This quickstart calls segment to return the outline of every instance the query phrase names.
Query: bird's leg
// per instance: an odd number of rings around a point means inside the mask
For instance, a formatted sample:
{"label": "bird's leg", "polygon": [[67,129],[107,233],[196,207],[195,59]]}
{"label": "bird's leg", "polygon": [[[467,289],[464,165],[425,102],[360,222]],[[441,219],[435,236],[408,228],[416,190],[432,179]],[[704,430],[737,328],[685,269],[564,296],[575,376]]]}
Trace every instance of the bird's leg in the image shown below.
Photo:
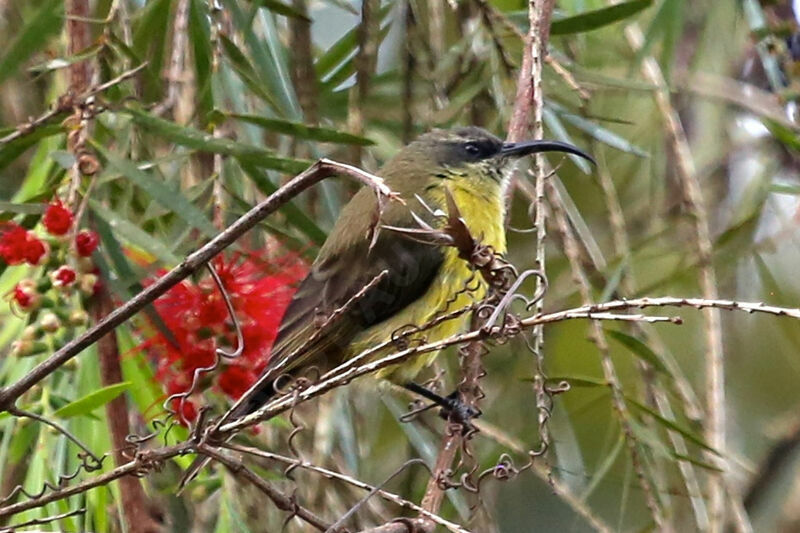
{"label": "bird's leg", "polygon": [[440,416],[445,419],[463,425],[465,433],[470,430],[474,429],[470,421],[473,418],[480,416],[481,412],[480,410],[461,401],[459,393],[457,389],[445,397],[438,394],[414,382],[407,382],[404,386],[404,388],[429,400],[441,407]]}

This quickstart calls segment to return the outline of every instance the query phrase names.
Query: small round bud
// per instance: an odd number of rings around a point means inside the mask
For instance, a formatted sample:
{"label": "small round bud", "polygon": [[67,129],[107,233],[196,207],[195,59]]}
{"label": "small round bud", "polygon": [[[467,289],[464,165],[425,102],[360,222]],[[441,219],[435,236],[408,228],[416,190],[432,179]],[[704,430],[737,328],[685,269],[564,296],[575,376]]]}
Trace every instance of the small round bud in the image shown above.
{"label": "small round bud", "polygon": [[25,357],[32,354],[33,350],[34,342],[31,340],[25,340],[21,339],[16,341],[12,342],[11,347],[11,355],[18,357]]}
{"label": "small round bud", "polygon": [[41,327],[45,332],[50,333],[54,333],[60,329],[62,325],[60,320],[57,315],[51,312],[47,312],[42,315],[40,321]]}
{"label": "small round bud", "polygon": [[79,288],[80,292],[88,296],[92,296],[95,292],[99,279],[97,275],[89,273],[90,274],[84,274],[80,277],[79,284]]}
{"label": "small round bud", "polygon": [[63,265],[49,274],[54,287],[57,289],[67,289],[73,285],[77,277],[75,270],[71,266]]}
{"label": "small round bud", "polygon": [[90,257],[97,247],[99,243],[99,238],[96,232],[88,230],[82,230],[75,236],[75,249],[79,256],[86,257]]}
{"label": "small round bud", "polygon": [[29,325],[24,328],[19,340],[23,340],[32,341],[37,340],[41,335],[41,331],[35,325]]}
{"label": "small round bud", "polygon": [[68,320],[68,324],[72,326],[84,326],[88,324],[89,320],[89,315],[85,310],[81,309],[74,309],[70,314]]}
{"label": "small round bud", "polygon": [[19,282],[12,291],[11,296],[11,300],[17,309],[23,312],[29,312],[35,310],[41,304],[41,295],[36,289],[35,281],[27,279]]}

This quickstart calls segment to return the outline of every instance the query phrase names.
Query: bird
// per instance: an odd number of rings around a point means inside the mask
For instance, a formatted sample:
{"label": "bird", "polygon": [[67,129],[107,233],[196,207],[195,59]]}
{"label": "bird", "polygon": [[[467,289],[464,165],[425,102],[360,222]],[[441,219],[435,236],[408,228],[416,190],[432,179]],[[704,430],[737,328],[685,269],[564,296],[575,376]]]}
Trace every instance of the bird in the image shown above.
{"label": "bird", "polygon": [[[397,232],[376,230],[377,197],[369,187],[362,187],[342,210],[304,280],[300,284],[285,312],[264,374],[273,374],[243,406],[238,415],[252,412],[276,394],[279,376],[299,376],[312,370],[318,377],[360,353],[389,340],[406,326],[424,324],[439,314],[461,308],[483,298],[488,288],[454,247],[421,242]],[[498,254],[506,252],[504,197],[515,162],[521,157],[539,152],[557,151],[573,154],[593,161],[590,156],[571,144],[547,140],[507,143],[482,128],[471,126],[451,129],[435,129],[417,138],[392,157],[377,173],[403,201],[389,203],[380,214],[380,226],[395,228],[417,227],[420,222],[434,228],[444,223],[449,194],[470,234]],[[439,355],[433,352],[381,370],[377,376],[424,394],[423,389],[412,380]],[[465,314],[419,333],[428,342],[435,342],[461,332],[470,318]],[[325,329],[319,330],[322,321],[344,307],[348,308]],[[474,290],[463,290],[469,281],[474,279]]]}
{"label": "bird", "polygon": [[[217,423],[254,412],[282,390],[285,377],[296,378],[310,374],[321,375],[370,348],[392,340],[396,333],[411,325],[421,325],[447,310],[457,310],[483,298],[488,288],[455,247],[420,241],[397,231],[379,230],[385,228],[443,227],[449,203],[454,203],[469,233],[483,245],[502,255],[506,250],[504,198],[516,160],[530,154],[555,151],[573,154],[595,163],[589,155],[571,144],[549,140],[506,142],[482,128],[469,126],[428,131],[399,151],[376,173],[401,201],[391,201],[380,210],[374,190],[364,186],[346,204],[285,311],[265,369],[252,389]],[[382,369],[377,376],[400,385],[441,405],[442,409],[466,418],[477,413],[459,402],[457,392],[445,398],[414,382],[414,378],[438,356],[436,352],[417,356],[404,363]],[[469,317],[467,313],[418,333],[428,342],[440,341],[467,328]],[[200,456],[185,472],[178,489],[182,491],[209,459]]]}

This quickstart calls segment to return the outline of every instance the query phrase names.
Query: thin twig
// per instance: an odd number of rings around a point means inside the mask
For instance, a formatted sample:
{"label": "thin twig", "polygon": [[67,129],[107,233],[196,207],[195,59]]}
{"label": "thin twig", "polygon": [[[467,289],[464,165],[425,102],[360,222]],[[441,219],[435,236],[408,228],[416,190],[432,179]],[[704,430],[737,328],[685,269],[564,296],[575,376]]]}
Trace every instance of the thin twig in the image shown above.
{"label": "thin twig", "polygon": [[139,452],[133,460],[125,464],[98,476],[83,481],[74,485],[56,490],[27,501],[17,503],[0,508],[0,519],[20,513],[30,509],[34,509],[71,496],[83,493],[93,488],[106,485],[111,482],[122,477],[131,475],[142,476],[154,469],[160,468],[164,461],[189,452],[191,448],[191,443],[182,443],[177,445]]}
{"label": "thin twig", "polygon": [[288,182],[205,245],[185,258],[181,263],[126,303],[112,312],[103,320],[65,345],[33,369],[18,381],[0,390],[0,410],[8,410],[16,399],[67,361],[93,344],[101,337],[111,331],[192,273],[232,243],[243,234],[298,194],[319,181],[338,174],[353,178],[374,189],[380,198],[399,198],[384,184],[382,179],[357,168],[325,159],[321,159],[306,170]]}
{"label": "thin twig", "polygon": [[[728,300],[710,300],[699,298],[682,298],[668,297],[648,297],[591,304],[551,313],[531,316],[520,320],[518,325],[520,329],[529,329],[541,324],[560,322],[565,320],[594,318],[599,313],[603,313],[652,307],[687,307],[697,309],[714,308],[789,317],[800,320],[800,309],[776,307],[756,302],[744,302]],[[399,363],[423,354],[441,350],[449,346],[464,344],[475,339],[489,337],[498,331],[473,330],[437,341],[423,344],[395,352],[374,361],[340,372],[338,367],[329,373],[330,377],[319,381],[300,392],[297,399],[299,404],[362,376]],[[295,400],[285,396],[273,400],[246,416],[221,426],[218,431],[223,434],[233,433],[273,417],[289,409]]]}
{"label": "thin twig", "polygon": [[287,496],[273,487],[270,483],[253,472],[240,462],[234,460],[220,453],[215,449],[207,445],[200,445],[197,451],[227,466],[234,476],[245,479],[251,483],[263,493],[281,510],[291,513],[292,517],[296,516],[320,531],[326,531],[330,529],[330,525],[311,511],[300,505],[291,497]]}
{"label": "thin twig", "polygon": [[[681,400],[688,417],[694,420],[700,420],[702,412],[690,384],[678,367],[673,357],[663,357],[665,349],[657,337],[639,324],[633,324],[634,330],[640,334],[647,344],[651,346],[669,372],[667,383]],[[631,254],[624,214],[614,183],[607,168],[601,164],[597,172],[608,210],[616,255],[627,262]],[[687,461],[679,461],[678,465],[691,503],[698,531],[705,531],[708,527],[708,517],[707,510],[698,479],[693,465]],[[663,388],[653,386],[650,391],[653,401],[661,416],[668,420],[673,420],[674,416],[667,393]],[[633,295],[636,289],[634,278],[630,268],[625,268],[622,273],[619,286],[624,296]],[[668,430],[668,436],[676,452],[684,456],[689,455],[686,441],[679,432]],[[643,373],[649,373],[651,365],[641,361],[647,367]]]}
{"label": "thin twig", "polygon": [[111,87],[119,84],[134,76],[148,65],[144,63],[134,68],[124,72],[115,78],[92,88],[84,94],[76,97],[68,95],[60,97],[54,106],[48,111],[27,123],[19,126],[13,131],[0,139],[0,146],[4,145],[28,134],[57,116],[70,111],[80,102],[85,102],[88,98],[106,90]]}
{"label": "thin twig", "polygon": [[[148,500],[139,478],[125,475],[120,481],[121,511],[127,531],[134,533],[143,533],[156,531],[160,529],[149,511]],[[131,446],[126,439],[131,432],[129,422],[128,402],[125,395],[119,395],[104,406],[111,436],[111,441],[114,452],[114,461],[117,466],[125,464],[128,458],[126,454],[130,451]],[[100,366],[101,384],[106,387],[122,382],[123,378],[116,335],[112,333],[98,340],[97,349]],[[105,284],[91,301],[90,309],[96,322],[102,320],[113,308],[111,297]]]}
{"label": "thin twig", "polygon": [[[297,459],[288,457],[264,450],[232,443],[224,443],[224,447],[237,451],[287,464],[295,465],[296,467],[315,472],[329,479],[334,479],[364,490],[373,491],[375,487],[356,478],[303,461],[298,462]],[[378,489],[375,494],[403,508],[419,513],[427,519],[455,533],[468,533],[464,528],[437,515],[429,512],[414,503],[384,489]]]}
{"label": "thin twig", "polygon": [[[713,252],[707,211],[688,141],[679,116],[671,103],[668,86],[658,63],[653,57],[647,56],[642,61],[642,71],[646,79],[658,88],[654,92],[655,103],[662,116],[675,160],[675,166],[689,210],[694,217],[695,241],[700,265],[699,280],[703,297],[707,299],[718,298],[716,275],[712,262]],[[713,533],[722,532],[726,519],[725,492],[725,473],[728,467],[725,460],[726,430],[724,375],[724,354],[720,311],[715,308],[707,308],[705,313],[707,355],[706,360],[706,398],[708,421],[706,425],[706,433],[709,444],[719,455],[710,454],[708,458],[721,471],[709,473],[708,497],[709,519],[709,530]],[[625,35],[632,49],[638,52],[643,46],[644,38],[637,24],[633,23],[625,27]]]}
{"label": "thin twig", "polygon": [[[634,433],[631,418],[617,373],[611,357],[607,339],[600,321],[593,318],[590,322],[590,337],[597,347],[600,354],[604,377],[611,391],[612,404],[618,416],[619,422],[628,447],[633,467],[655,526],[657,530],[664,530],[664,514],[660,504],[655,495],[654,488],[644,469],[644,462],[641,455],[641,444]],[[577,240],[565,214],[560,194],[552,182],[548,182],[548,191],[553,207],[555,221],[564,242],[565,254],[569,262],[573,278],[577,285],[584,304],[591,302],[591,291],[589,283],[580,261]]]}

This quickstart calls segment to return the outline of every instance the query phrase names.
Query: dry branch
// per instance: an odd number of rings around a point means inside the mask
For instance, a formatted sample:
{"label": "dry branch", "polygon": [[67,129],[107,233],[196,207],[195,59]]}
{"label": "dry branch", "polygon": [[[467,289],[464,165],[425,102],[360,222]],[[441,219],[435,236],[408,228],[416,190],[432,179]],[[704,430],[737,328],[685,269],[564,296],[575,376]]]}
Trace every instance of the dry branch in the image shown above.
{"label": "dry branch", "polygon": [[379,197],[398,198],[384,183],[382,179],[357,168],[325,159],[321,159],[305,171],[289,181],[205,245],[185,258],[181,263],[126,303],[109,314],[105,319],[65,345],[15,383],[0,390],[0,410],[7,410],[17,398],[66,362],[135,314],[199,268],[267,216],[298,194],[319,181],[337,174],[351,177],[374,189]]}

